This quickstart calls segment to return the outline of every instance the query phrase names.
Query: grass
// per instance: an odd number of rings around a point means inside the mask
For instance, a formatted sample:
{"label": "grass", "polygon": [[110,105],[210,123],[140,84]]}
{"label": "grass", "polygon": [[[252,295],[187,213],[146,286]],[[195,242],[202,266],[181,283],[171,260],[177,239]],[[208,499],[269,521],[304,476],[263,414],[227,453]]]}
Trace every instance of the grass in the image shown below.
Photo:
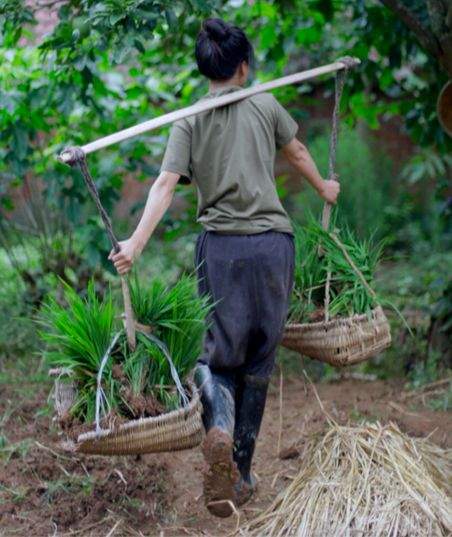
{"label": "grass", "polygon": [[452,410],[452,388],[448,388],[450,389],[444,391],[441,395],[432,398],[428,400],[427,405],[431,410],[438,411],[444,411],[444,412]]}
{"label": "grass", "polygon": [[62,494],[70,494],[74,496],[81,494],[85,496],[91,496],[93,492],[95,483],[93,477],[84,475],[69,475],[54,481],[47,481],[45,484],[45,491],[43,496],[46,502],[50,503],[58,501]]}
{"label": "grass", "polygon": [[31,487],[21,486],[15,486],[14,488],[10,488],[0,483],[0,504],[5,503],[8,501],[19,504],[24,501]]}
{"label": "grass", "polygon": [[[450,363],[444,349],[431,346],[429,342],[430,328],[433,321],[434,307],[442,298],[443,283],[450,277],[448,269],[452,262],[452,253],[447,253],[431,251],[428,255],[415,254],[398,259],[396,263],[392,262],[384,263],[377,272],[377,286],[383,296],[400,310],[405,320],[388,312],[394,344],[380,356],[359,366],[364,372],[377,374],[379,378],[404,377],[403,382],[410,382],[410,388],[417,388],[425,384],[444,377],[450,374]],[[408,323],[410,330],[406,329]]]}
{"label": "grass", "polygon": [[11,458],[24,458],[28,453],[32,447],[33,443],[33,439],[29,438],[24,439],[20,441],[13,443],[9,443],[5,436],[3,438],[3,443],[5,444],[0,447],[0,460],[2,460],[4,464],[7,464]]}

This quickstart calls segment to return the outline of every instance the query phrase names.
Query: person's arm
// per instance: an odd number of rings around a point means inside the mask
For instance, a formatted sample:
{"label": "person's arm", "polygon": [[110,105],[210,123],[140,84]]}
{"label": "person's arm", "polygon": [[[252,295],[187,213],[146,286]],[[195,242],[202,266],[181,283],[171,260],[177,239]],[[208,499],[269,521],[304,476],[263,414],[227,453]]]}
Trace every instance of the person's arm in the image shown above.
{"label": "person's arm", "polygon": [[284,155],[292,166],[302,174],[324,200],[330,203],[335,204],[340,191],[340,183],[334,180],[324,180],[320,174],[315,163],[308,150],[297,138],[293,138],[290,142],[281,148]]}
{"label": "person's arm", "polygon": [[121,250],[117,253],[111,252],[108,258],[113,261],[115,267],[121,275],[129,272],[135,260],[141,253],[156,227],[169,207],[172,201],[175,188],[181,175],[166,171],[162,171],[151,187],[143,214],[134,232],[130,238],[119,243]]}

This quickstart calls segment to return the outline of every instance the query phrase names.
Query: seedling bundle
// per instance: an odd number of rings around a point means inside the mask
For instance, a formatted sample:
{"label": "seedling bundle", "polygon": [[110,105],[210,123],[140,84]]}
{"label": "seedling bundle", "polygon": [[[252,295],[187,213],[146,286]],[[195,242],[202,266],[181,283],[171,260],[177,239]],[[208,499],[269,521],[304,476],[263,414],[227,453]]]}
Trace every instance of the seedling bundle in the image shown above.
{"label": "seedling bundle", "polygon": [[312,219],[307,226],[295,229],[296,261],[294,291],[290,308],[289,321],[284,334],[283,345],[305,355],[337,366],[346,365],[362,361],[386,348],[391,342],[389,325],[381,307],[381,301],[371,286],[376,269],[381,256],[382,244],[373,244],[371,240],[359,241],[349,229],[329,231]]}
{"label": "seedling bundle", "polygon": [[[289,314],[291,321],[299,323],[325,320],[325,288],[329,280],[328,317],[345,316],[367,313],[379,304],[379,300],[374,292],[370,288],[381,257],[382,243],[374,244],[372,240],[358,240],[346,226],[341,231],[329,232],[323,229],[319,223],[312,219],[307,226],[295,228],[296,262],[295,270],[294,291]],[[351,261],[347,260],[346,254]]]}
{"label": "seedling bundle", "polygon": [[[187,448],[197,444],[201,437],[199,397],[189,385],[182,386],[200,353],[205,319],[210,307],[206,298],[197,297],[195,279],[191,276],[183,276],[173,287],[167,288],[161,280],[155,280],[146,288],[140,285],[137,278],[130,283],[130,295],[136,321],[136,347],[130,348],[121,316],[115,307],[110,290],[100,300],[91,281],[85,298],[79,297],[71,287],[65,286],[64,304],[60,304],[55,298],[50,298],[43,309],[41,336],[49,346],[44,355],[56,374],[56,405],[61,425],[76,442],[66,445],[78,451],[107,454],[122,454]],[[97,430],[81,434],[76,432],[92,429],[95,422]]]}

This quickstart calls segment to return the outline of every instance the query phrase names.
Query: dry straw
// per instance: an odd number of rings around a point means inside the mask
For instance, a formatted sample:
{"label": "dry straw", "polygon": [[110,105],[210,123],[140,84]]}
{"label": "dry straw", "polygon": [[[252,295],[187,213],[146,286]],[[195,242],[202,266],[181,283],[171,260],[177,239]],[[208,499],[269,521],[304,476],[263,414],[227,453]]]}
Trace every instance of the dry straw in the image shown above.
{"label": "dry straw", "polygon": [[301,469],[286,489],[281,492],[265,512],[240,529],[239,534],[248,536],[347,537],[363,536],[370,537],[418,537],[450,535],[452,530],[452,505],[447,493],[452,481],[452,464],[450,451],[443,450],[426,439],[411,438],[401,432],[394,422],[384,426],[378,423],[367,423],[360,426],[341,426],[330,420],[328,431],[320,439],[318,434],[308,440],[300,457]]}

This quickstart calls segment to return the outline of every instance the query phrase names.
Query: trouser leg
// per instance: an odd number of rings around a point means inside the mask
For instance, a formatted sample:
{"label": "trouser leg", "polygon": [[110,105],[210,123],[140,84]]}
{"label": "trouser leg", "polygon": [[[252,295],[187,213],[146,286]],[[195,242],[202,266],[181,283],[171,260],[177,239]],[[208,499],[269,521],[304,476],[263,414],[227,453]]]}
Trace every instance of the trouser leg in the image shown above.
{"label": "trouser leg", "polygon": [[259,314],[250,336],[246,359],[243,369],[243,375],[238,375],[236,393],[236,419],[234,435],[234,457],[241,475],[241,481],[238,487],[238,505],[243,504],[250,498],[255,488],[255,482],[251,473],[252,462],[264,412],[270,376],[274,368],[276,351],[282,337],[293,283],[294,251],[292,240],[280,234],[268,238],[270,245],[267,255],[262,258],[255,268],[255,279],[259,290],[258,307]]}

